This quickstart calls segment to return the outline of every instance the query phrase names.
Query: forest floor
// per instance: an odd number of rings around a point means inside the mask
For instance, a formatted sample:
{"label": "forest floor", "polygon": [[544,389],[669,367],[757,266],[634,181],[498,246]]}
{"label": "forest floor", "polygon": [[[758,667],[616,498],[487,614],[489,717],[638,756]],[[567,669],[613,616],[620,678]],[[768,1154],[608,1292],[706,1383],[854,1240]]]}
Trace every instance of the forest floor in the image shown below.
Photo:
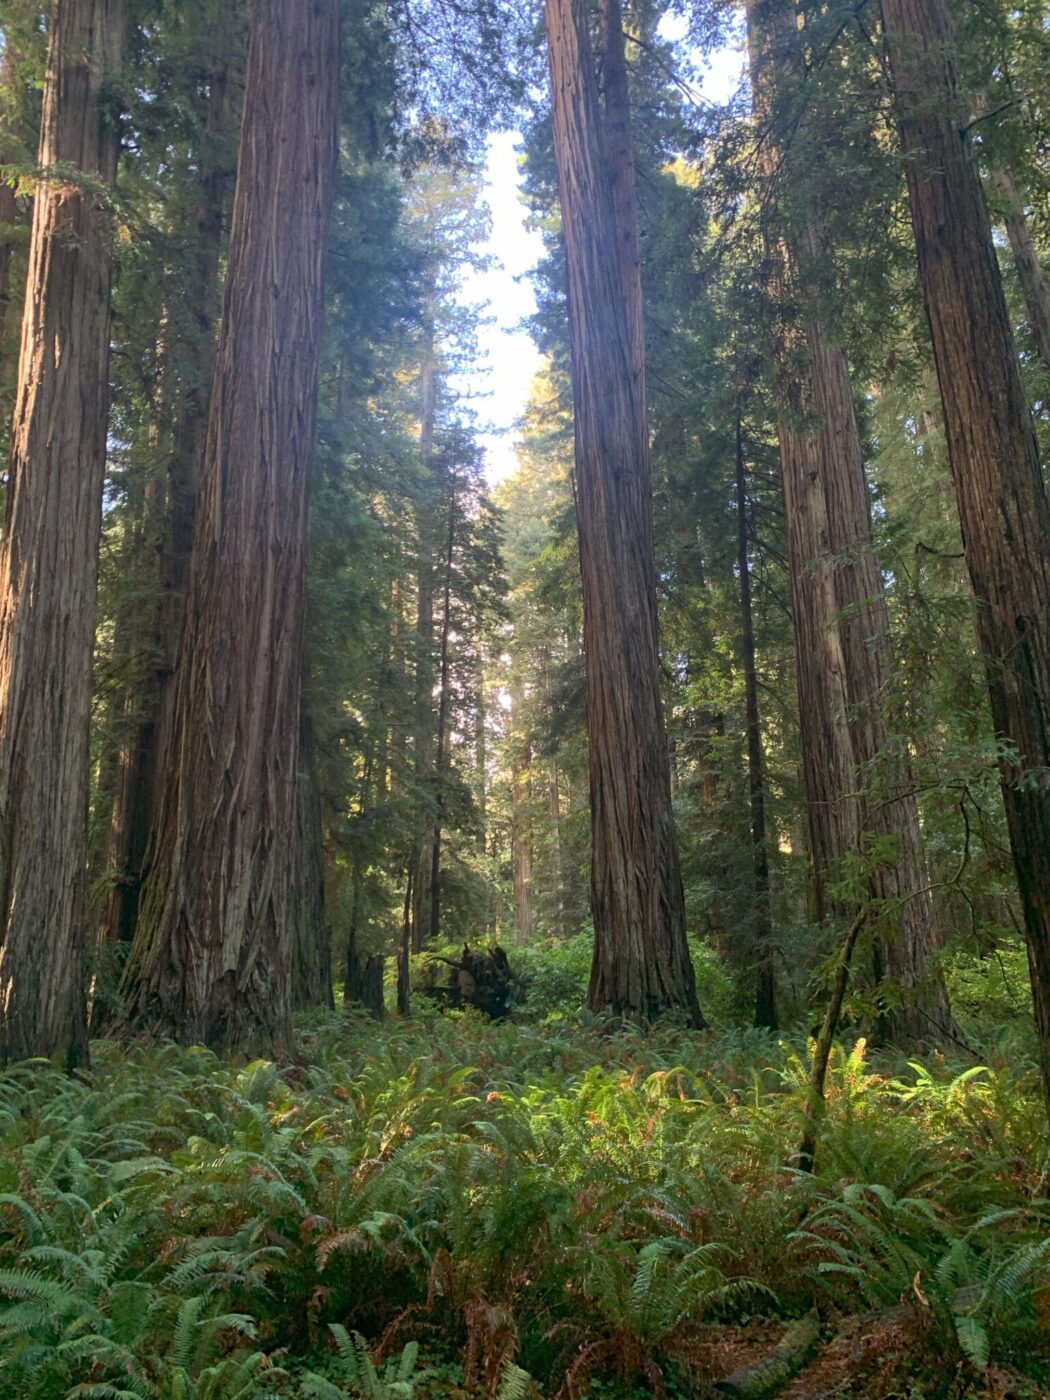
{"label": "forest floor", "polygon": [[286,1061],[227,1064],[202,1049],[96,1044],[91,1072],[76,1079],[37,1063],[0,1077],[0,1395],[19,1399],[262,1400],[266,1397],[551,1397],[716,1396],[729,1373],[769,1356],[791,1324],[812,1315],[815,1338],[807,1366],[772,1390],[728,1393],[914,1400],[968,1396],[999,1400],[1050,1395],[1050,1147],[1035,1078],[1023,1065],[881,1062],[859,1042],[836,1051],[815,1175],[791,1166],[805,1101],[805,1045],[751,1031],[616,1030],[585,1016],[493,1025],[470,1013],[384,1024],[334,1014],[302,1024]]}

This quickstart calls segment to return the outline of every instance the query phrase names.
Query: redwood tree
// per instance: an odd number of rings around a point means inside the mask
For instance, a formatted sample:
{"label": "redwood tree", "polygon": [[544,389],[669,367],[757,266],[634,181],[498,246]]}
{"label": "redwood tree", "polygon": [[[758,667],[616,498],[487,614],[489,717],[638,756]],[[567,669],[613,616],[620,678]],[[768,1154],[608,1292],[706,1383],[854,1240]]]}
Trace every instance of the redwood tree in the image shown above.
{"label": "redwood tree", "polygon": [[64,1051],[79,1056],[84,1036],[82,973],[92,660],[102,492],[106,450],[111,263],[106,191],[115,174],[119,138],[111,91],[122,60],[124,0],[54,0],[40,144],[41,178],[35,202],[10,460],[6,523],[0,567],[0,1056],[9,1059]]}
{"label": "redwood tree", "polygon": [[[788,554],[810,842],[820,914],[831,913],[826,887],[837,866],[847,857],[863,858],[870,837],[882,838],[886,847],[871,869],[870,889],[885,911],[877,947],[882,970],[891,975],[902,995],[887,1017],[891,1034],[902,1041],[940,1039],[951,1025],[946,993],[933,957],[939,939],[922,856],[917,808],[905,759],[890,760],[882,711],[887,615],[882,576],[874,551],[866,477],[846,358],[823,324],[811,283],[832,256],[824,223],[808,203],[803,220],[795,221],[767,197],[764,229],[770,290],[776,304],[777,424],[788,531]],[[804,187],[805,143],[814,137],[799,106],[803,60],[793,4],[778,0],[747,0],[755,113],[760,118],[761,170],[767,186],[797,197]],[[890,784],[885,799],[868,803],[863,795],[865,776],[880,762]],[[790,149],[777,138],[781,125],[795,129]]]}
{"label": "redwood tree", "polygon": [[[193,332],[181,355],[182,366],[175,385],[174,421],[167,467],[166,498],[158,511],[163,521],[163,546],[157,558],[159,595],[149,627],[146,664],[139,666],[140,680],[129,687],[124,706],[128,714],[118,758],[107,858],[112,887],[101,916],[100,936],[126,942],[134,935],[143,865],[157,798],[158,763],[172,718],[175,668],[182,626],[197,497],[198,476],[208,416],[208,396],[214,368],[216,327],[220,303],[220,264],[234,174],[233,148],[239,116],[243,60],[244,0],[224,0],[214,44],[214,61],[203,106],[198,206],[196,211],[195,276],[186,293],[184,312]],[[154,549],[151,531],[143,548]]]}
{"label": "redwood tree", "polygon": [[129,1017],[181,1039],[223,1046],[272,1042],[286,1031],[289,1009],[289,969],[296,928],[295,832],[309,472],[315,427],[323,271],[335,168],[339,67],[338,0],[255,0],[225,293],[204,455],[171,734],[163,767],[164,800],[155,823],[126,981]]}
{"label": "redwood tree", "polygon": [[702,1025],[685,933],[684,902],[671,803],[669,762],[661,702],[638,228],[620,0],[600,0],[602,92],[585,0],[545,0],[554,138],[567,268],[584,623],[593,859],[590,891],[596,938],[588,1001],[593,1009],[648,1016],[673,1008]]}
{"label": "redwood tree", "polygon": [[976,623],[996,732],[1000,740],[1000,778],[1026,932],[1044,1085],[1050,1104],[1050,507],[992,240],[989,214],[968,134],[970,123],[957,86],[951,20],[944,0],[881,0],[923,292],[931,333],[967,566],[977,601]]}

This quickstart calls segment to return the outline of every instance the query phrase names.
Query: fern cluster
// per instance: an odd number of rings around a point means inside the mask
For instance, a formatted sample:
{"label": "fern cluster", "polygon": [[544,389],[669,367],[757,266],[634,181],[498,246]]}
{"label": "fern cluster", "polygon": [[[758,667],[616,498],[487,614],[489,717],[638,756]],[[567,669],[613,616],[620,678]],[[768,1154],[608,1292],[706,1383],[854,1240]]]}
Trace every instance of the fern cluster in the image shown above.
{"label": "fern cluster", "polygon": [[585,1395],[603,1377],[659,1394],[678,1366],[697,1367],[698,1338],[755,1317],[789,1319],[817,1307],[831,1330],[841,1315],[906,1303],[924,1317],[933,1355],[948,1347],[972,1376],[994,1361],[1048,1376],[1046,1310],[1050,1294],[1050,1206],[1045,1199],[1048,1146],[1032,1078],[1005,1066],[955,1073],[944,1064],[872,1067],[863,1045],[835,1054],[818,1176],[799,1174],[791,1161],[806,1097],[803,1051],[752,1033],[718,1041],[672,1029],[611,1035],[599,1023],[491,1026],[467,1017],[388,1026],[331,1017],[303,1030],[295,1063],[230,1065],[201,1050],[99,1047],[91,1076],[73,1080],[40,1063],[19,1067],[0,1080],[0,1394],[43,1400],[77,1396],[175,1400],[439,1396]]}

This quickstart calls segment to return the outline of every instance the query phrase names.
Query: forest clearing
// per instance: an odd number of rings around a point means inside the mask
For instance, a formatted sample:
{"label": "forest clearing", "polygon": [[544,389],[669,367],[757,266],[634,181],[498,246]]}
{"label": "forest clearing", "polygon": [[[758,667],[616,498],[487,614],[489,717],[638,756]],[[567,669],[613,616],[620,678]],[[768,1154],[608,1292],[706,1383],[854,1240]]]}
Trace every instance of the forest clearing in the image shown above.
{"label": "forest clearing", "polygon": [[1047,0],[0,0],[0,448],[7,456],[0,558],[0,1400],[834,1400],[1033,1400],[1050,1395],[1050,292],[1050,9]]}

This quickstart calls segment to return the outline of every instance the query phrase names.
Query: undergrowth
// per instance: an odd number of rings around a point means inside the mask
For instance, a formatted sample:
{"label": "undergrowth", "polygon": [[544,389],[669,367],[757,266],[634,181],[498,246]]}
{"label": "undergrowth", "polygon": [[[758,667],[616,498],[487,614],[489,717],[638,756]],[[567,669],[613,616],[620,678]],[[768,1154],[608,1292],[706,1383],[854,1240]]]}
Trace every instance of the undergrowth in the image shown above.
{"label": "undergrowth", "polygon": [[913,1312],[933,1371],[956,1387],[907,1393],[982,1395],[983,1377],[1009,1369],[1034,1397],[1050,1379],[1050,1193],[1046,1128],[1034,1075],[1009,1065],[879,1064],[859,1044],[834,1056],[817,1175],[802,1175],[791,1164],[805,1100],[805,1050],[752,1031],[706,1036],[667,1026],[645,1035],[585,1020],[497,1026],[464,1016],[386,1025],[336,1016],[301,1029],[294,1059],[232,1066],[199,1049],[96,1046],[91,1074],[72,1079],[40,1062],[17,1067],[0,1080],[0,1395],[39,1400],[92,1396],[100,1400],[261,1400],[265,1397],[563,1396],[708,1393],[720,1343],[818,1310],[831,1336],[844,1316],[904,1304]]}

